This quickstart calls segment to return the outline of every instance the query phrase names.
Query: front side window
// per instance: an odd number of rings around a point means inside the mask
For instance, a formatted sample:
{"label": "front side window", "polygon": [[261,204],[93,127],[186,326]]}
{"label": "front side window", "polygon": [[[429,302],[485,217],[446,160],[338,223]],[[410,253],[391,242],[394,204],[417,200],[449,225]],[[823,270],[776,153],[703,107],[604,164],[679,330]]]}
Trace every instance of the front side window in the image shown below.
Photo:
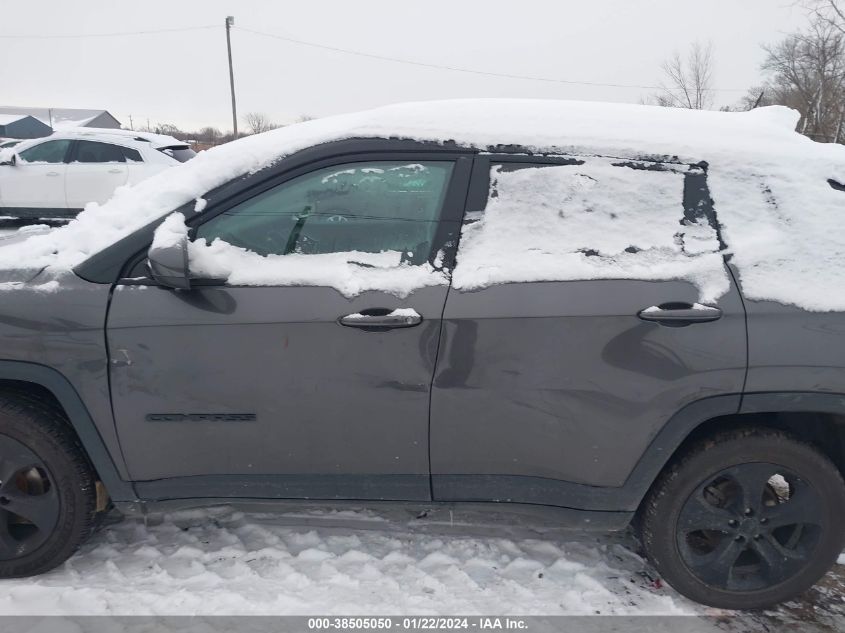
{"label": "front side window", "polygon": [[19,157],[24,161],[30,163],[45,163],[54,164],[64,162],[71,141],[64,139],[58,140],[48,141],[24,150],[19,153]]}
{"label": "front side window", "polygon": [[100,163],[125,162],[124,148],[113,144],[90,141],[79,141],[77,147],[74,162],[85,163]]}
{"label": "front side window", "polygon": [[[195,238],[188,246],[190,273],[195,279],[208,279],[237,286],[330,286],[349,298],[366,291],[380,291],[404,297],[423,287],[448,285],[448,273],[443,267],[437,240],[440,219],[454,164],[450,161],[381,161],[350,163],[317,170],[274,187],[208,220],[196,229]],[[155,232],[164,240],[187,232],[184,217],[178,214]]]}
{"label": "front side window", "polygon": [[319,170],[284,183],[232,208],[199,227],[196,236],[211,242],[218,239],[261,255],[308,255],[358,252],[365,253],[400,252],[405,260],[420,262],[427,260],[431,251],[452,167],[450,162],[409,162],[390,161],[346,164]]}

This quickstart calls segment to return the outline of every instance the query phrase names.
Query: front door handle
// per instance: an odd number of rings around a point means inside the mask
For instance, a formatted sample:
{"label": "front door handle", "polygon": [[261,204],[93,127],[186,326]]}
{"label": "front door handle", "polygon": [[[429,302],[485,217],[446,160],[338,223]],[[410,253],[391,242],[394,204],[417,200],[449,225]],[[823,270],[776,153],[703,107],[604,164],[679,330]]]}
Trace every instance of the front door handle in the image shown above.
{"label": "front door handle", "polygon": [[109,168],[108,173],[113,174],[120,174],[124,172],[122,170],[118,168],[113,168],[115,169],[110,169]]}
{"label": "front door handle", "polygon": [[398,328],[406,328],[418,325],[422,322],[422,318],[415,310],[408,308],[393,309],[379,308],[373,308],[340,317],[338,321],[340,325],[362,329],[369,331],[381,331]]}
{"label": "front door handle", "polygon": [[51,171],[46,173],[46,176],[51,177],[55,177],[60,175],[60,173]]}
{"label": "front door handle", "polygon": [[681,327],[695,323],[700,323],[716,321],[723,315],[722,310],[716,307],[695,304],[672,302],[646,308],[637,313],[639,318],[646,321],[656,322],[664,326]]}

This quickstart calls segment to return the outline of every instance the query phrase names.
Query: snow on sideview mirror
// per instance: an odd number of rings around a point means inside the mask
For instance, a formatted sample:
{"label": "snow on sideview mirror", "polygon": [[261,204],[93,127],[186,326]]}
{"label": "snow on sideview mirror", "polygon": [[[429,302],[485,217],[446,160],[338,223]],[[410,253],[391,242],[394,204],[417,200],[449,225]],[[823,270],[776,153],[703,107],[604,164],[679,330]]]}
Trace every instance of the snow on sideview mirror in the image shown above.
{"label": "snow on sideview mirror", "polygon": [[173,213],[155,230],[154,238],[149,250],[147,266],[152,279],[161,285],[171,288],[180,289],[190,289],[188,253],[188,236],[183,214]]}

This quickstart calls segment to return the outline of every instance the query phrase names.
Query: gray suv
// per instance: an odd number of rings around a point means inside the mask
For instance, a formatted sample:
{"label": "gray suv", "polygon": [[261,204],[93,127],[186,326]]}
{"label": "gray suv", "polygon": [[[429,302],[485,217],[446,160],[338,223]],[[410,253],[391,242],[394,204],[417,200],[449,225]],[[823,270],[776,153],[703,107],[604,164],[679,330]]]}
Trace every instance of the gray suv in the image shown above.
{"label": "gray suv", "polygon": [[[807,589],[829,569],[843,548],[845,505],[845,315],[745,298],[708,186],[708,165],[666,157],[611,157],[535,153],[522,147],[475,148],[395,139],[349,139],[319,144],[289,155],[271,166],[233,179],[179,209],[167,235],[161,217],[90,256],[56,286],[35,278],[0,297],[0,577],[40,574],[63,562],[89,537],[104,512],[114,509],[131,516],[173,507],[261,500],[351,500],[499,507],[510,503],[577,529],[616,531],[634,526],[650,561],[677,591],[704,604],[739,609],[770,606]],[[704,251],[710,271],[658,275],[659,264],[634,264],[641,253],[673,251],[689,257]],[[626,222],[603,187],[616,187],[643,215]],[[572,225],[598,242],[619,244],[616,252],[569,243]],[[701,276],[711,275],[720,289],[702,302]],[[397,254],[389,274],[379,267],[389,253]],[[524,248],[523,226],[540,246]],[[286,267],[287,282],[273,276],[278,266]],[[578,266],[594,272],[567,277]]]}

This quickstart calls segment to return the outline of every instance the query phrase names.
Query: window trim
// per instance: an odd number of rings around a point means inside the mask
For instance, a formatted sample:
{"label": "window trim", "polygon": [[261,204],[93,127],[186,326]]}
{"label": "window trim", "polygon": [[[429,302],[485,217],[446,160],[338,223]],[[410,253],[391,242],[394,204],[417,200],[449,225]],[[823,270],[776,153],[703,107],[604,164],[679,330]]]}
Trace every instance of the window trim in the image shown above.
{"label": "window trim", "polygon": [[[359,166],[375,165],[389,163],[405,164],[412,163],[423,163],[442,164],[449,169],[448,178],[439,194],[439,203],[438,216],[426,222],[434,223],[435,225],[428,253],[420,254],[420,263],[426,261],[433,264],[439,249],[438,235],[456,165],[454,160],[447,160],[427,158],[423,159],[417,156],[412,161],[395,159],[381,161],[377,160],[348,160],[338,164],[315,168],[268,189],[254,195],[238,205],[233,205],[228,209],[203,218],[203,221],[190,227],[190,237],[193,241],[198,238],[198,234],[201,228],[232,209],[256,199],[264,194],[286,186],[304,178],[312,178],[321,172],[352,168]],[[387,221],[392,218],[379,218]]]}
{"label": "window trim", "polygon": [[[454,265],[474,156],[470,151],[460,152],[441,150],[392,151],[388,149],[332,155],[293,166],[289,169],[263,179],[218,202],[211,203],[200,213],[185,213],[189,240],[195,239],[196,228],[215,217],[262,193],[301,176],[325,168],[360,162],[409,161],[427,162],[432,161],[453,162],[453,168],[443,201],[441,212],[428,260],[433,266],[440,250],[444,252],[441,267],[452,269]],[[124,285],[157,285],[148,275],[146,269],[148,245],[126,261],[116,283]],[[192,280],[192,285],[261,288],[277,288],[280,286],[238,286],[224,283],[218,280],[198,280]],[[184,207],[173,212],[184,211]]]}

